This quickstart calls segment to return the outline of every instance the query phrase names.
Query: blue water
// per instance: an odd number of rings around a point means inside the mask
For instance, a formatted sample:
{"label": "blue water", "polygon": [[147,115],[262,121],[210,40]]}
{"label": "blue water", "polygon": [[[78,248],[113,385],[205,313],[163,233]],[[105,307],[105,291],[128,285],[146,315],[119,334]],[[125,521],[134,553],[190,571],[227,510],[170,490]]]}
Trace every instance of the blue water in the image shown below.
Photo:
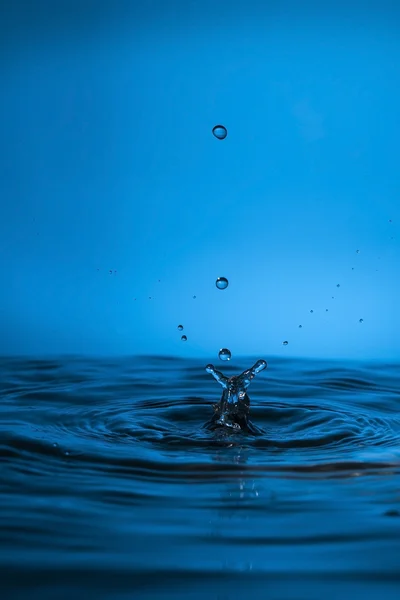
{"label": "blue water", "polygon": [[297,599],[346,598],[360,592],[366,597],[400,598],[400,390],[399,365],[280,360],[264,356],[222,366],[225,374],[238,374],[261,357],[267,359],[269,368],[258,375],[249,389],[251,422],[257,427],[256,435],[205,429],[222,390],[204,369],[207,362],[166,358],[1,360],[0,449],[0,598],[80,599],[177,598],[262,598]]}

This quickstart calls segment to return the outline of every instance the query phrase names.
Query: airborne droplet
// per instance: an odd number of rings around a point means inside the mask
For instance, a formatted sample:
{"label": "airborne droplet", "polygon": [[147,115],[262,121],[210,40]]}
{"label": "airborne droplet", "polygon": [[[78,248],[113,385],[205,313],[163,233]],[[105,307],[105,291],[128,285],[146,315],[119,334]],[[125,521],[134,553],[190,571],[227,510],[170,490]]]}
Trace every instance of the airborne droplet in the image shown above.
{"label": "airborne droplet", "polygon": [[181,340],[181,341],[185,341],[183,342],[187,341],[187,336],[186,335],[182,335]]}
{"label": "airborne droplet", "polygon": [[223,277],[218,277],[216,281],[216,287],[221,290],[223,290],[227,288],[229,284],[227,278]]}
{"label": "airborne droplet", "polygon": [[314,312],[312,308],[310,311],[310,313],[313,313]]}
{"label": "airborne droplet", "polygon": [[302,328],[302,325],[300,323],[299,328]]}
{"label": "airborne droplet", "polygon": [[363,323],[363,319],[361,317],[359,320],[360,323]]}
{"label": "airborne droplet", "polygon": [[288,346],[288,341],[283,341],[282,344],[286,346],[287,344]]}
{"label": "airborne droplet", "polygon": [[184,329],[183,325],[179,324],[181,325],[178,325],[178,330],[181,331]]}
{"label": "airborne droplet", "polygon": [[221,140],[225,139],[227,135],[227,130],[225,126],[219,124],[219,125],[214,126],[212,130],[213,135],[218,139]]}
{"label": "airborne droplet", "polygon": [[221,360],[225,361],[229,361],[231,358],[231,353],[229,349],[225,348],[222,349],[221,348],[218,355]]}

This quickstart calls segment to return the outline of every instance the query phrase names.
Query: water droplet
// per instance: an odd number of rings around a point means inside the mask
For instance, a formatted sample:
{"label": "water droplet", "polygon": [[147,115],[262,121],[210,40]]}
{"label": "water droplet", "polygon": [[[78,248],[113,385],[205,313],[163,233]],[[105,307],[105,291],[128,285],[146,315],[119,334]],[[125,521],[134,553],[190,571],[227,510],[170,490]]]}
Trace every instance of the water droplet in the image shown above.
{"label": "water droplet", "polygon": [[392,219],[389,219],[390,224],[392,221]]}
{"label": "water droplet", "polygon": [[359,248],[358,250],[357,248],[356,253],[359,254],[360,252]]}
{"label": "water droplet", "polygon": [[109,274],[112,275],[112,270],[109,270]]}
{"label": "water droplet", "polygon": [[364,320],[361,318],[359,320],[360,323],[363,323]]}
{"label": "water droplet", "polygon": [[227,135],[227,130],[225,126],[219,124],[219,125],[214,126],[212,130],[213,135],[218,139],[221,140],[225,139]]}
{"label": "water droplet", "polygon": [[286,340],[281,343],[286,346],[287,344],[288,346],[288,340],[287,342]]}
{"label": "water droplet", "polygon": [[59,445],[57,443],[53,443],[53,447],[57,447]]}
{"label": "water droplet", "polygon": [[218,355],[221,360],[225,361],[229,361],[231,358],[231,353],[229,349],[225,348],[222,349],[221,348]]}
{"label": "water droplet", "polygon": [[334,299],[334,296],[330,297],[333,299]]}
{"label": "water droplet", "polygon": [[227,279],[224,277],[218,277],[216,281],[216,287],[221,290],[223,290],[227,288],[229,283]]}
{"label": "water droplet", "polygon": [[313,313],[314,312],[312,308],[310,311],[310,313]]}
{"label": "water droplet", "polygon": [[302,328],[302,325],[301,324],[297,327]]}
{"label": "water droplet", "polygon": [[352,270],[354,270],[354,267],[352,267]]}
{"label": "water droplet", "polygon": [[187,336],[186,335],[182,335],[181,340],[182,341],[187,341]]}
{"label": "water droplet", "polygon": [[326,307],[326,312],[328,312],[328,309]]}
{"label": "water droplet", "polygon": [[337,287],[339,288],[340,286],[339,282],[336,286]]}
{"label": "water droplet", "polygon": [[184,326],[180,324],[179,326],[178,324],[178,330],[181,331],[182,331],[184,327],[182,327]]}
{"label": "water droplet", "polygon": [[70,452],[69,451],[65,451],[64,455],[65,453],[65,456],[69,456],[70,454]]}
{"label": "water droplet", "polygon": [[193,299],[196,299],[196,295],[193,295]]}
{"label": "water droplet", "polygon": [[266,368],[267,368],[267,363],[265,360],[261,359],[257,361],[253,367],[253,370],[257,373],[258,373]]}

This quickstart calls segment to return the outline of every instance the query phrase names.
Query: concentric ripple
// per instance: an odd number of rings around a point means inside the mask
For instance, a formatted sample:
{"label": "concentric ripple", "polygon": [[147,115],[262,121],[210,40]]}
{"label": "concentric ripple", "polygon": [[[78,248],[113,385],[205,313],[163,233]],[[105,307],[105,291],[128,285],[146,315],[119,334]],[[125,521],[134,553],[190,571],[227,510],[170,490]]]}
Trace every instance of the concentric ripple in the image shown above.
{"label": "concentric ripple", "polygon": [[[284,581],[290,581],[294,572],[330,574],[337,581],[337,573],[353,572],[369,585],[378,576],[394,582],[399,573],[400,505],[399,487],[400,461],[399,383],[396,365],[344,365],[268,359],[269,368],[260,373],[249,389],[253,434],[233,433],[222,428],[210,432],[206,427],[221,392],[199,362],[160,358],[151,359],[97,360],[72,359],[55,361],[3,360],[0,383],[0,573],[3,585],[13,590],[12,597],[51,598],[80,598],[82,572],[88,573],[87,597],[115,598],[118,585],[124,599],[132,596],[132,589],[141,594],[141,581],[152,599],[167,588],[175,599],[178,581],[185,597],[207,597],[212,576],[222,593],[240,571],[267,590],[275,573],[285,574]],[[253,359],[239,364],[229,363],[223,370],[229,377],[256,363]],[[330,597],[320,590],[315,598]]]}
{"label": "concentric ripple", "polygon": [[[210,417],[219,392],[203,371],[204,365],[156,358],[151,361],[136,358],[122,361],[59,361],[23,362],[11,361],[3,363],[1,446],[2,456],[24,456],[34,453],[105,466],[138,465],[138,471],[162,472],[165,464],[174,461],[174,465],[191,465],[197,473],[214,462],[215,449],[222,447],[233,450],[226,454],[226,465],[230,464],[234,453],[248,451],[247,467],[255,470],[278,464],[284,469],[323,464],[350,463],[377,462],[391,465],[397,462],[400,437],[400,420],[397,414],[398,383],[394,370],[386,366],[374,368],[324,365],[318,370],[305,363],[275,362],[255,384],[251,394],[251,421],[254,426],[254,435],[208,431],[203,427]],[[228,367],[228,372],[240,372],[242,365]],[[145,466],[140,462],[145,456]]]}

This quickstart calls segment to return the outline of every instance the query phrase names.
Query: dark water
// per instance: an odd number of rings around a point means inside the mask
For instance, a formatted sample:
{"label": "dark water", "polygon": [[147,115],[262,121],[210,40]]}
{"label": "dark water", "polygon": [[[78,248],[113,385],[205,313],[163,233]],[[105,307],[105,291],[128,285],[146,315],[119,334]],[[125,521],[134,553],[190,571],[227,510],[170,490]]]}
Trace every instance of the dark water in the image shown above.
{"label": "dark water", "polygon": [[[265,355],[270,366],[249,387],[252,423],[263,430],[256,435],[214,433],[202,428],[222,390],[204,369],[207,362],[155,358],[112,360],[63,359],[46,361],[1,359],[0,452],[0,598],[56,599],[101,598],[117,599],[150,598],[294,598],[298,599],[347,598],[359,592],[365,597],[400,598],[400,397],[399,365],[325,363],[309,361],[274,360]],[[251,358],[235,366],[221,367],[229,376],[253,365]]]}

